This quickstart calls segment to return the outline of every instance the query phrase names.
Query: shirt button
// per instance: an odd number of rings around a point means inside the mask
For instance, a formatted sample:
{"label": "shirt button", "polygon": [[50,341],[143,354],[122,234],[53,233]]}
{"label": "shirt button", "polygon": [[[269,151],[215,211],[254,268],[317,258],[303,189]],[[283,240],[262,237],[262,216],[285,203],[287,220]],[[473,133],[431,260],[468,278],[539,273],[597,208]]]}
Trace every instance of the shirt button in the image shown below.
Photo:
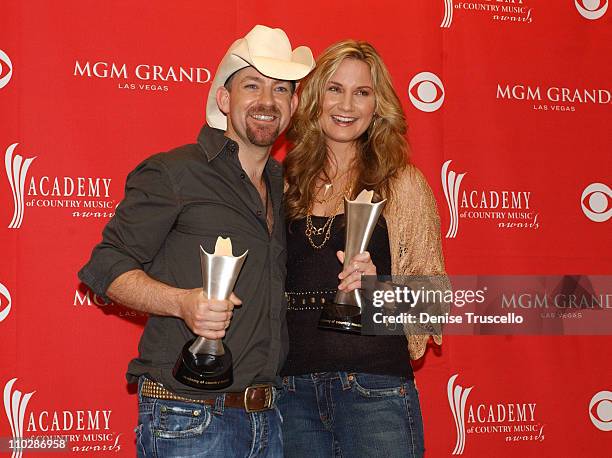
{"label": "shirt button", "polygon": [[257,210],[257,215],[260,216],[262,215],[262,211],[261,210]]}
{"label": "shirt button", "polygon": [[241,173],[240,176],[241,179],[245,179],[246,175],[243,173]]}

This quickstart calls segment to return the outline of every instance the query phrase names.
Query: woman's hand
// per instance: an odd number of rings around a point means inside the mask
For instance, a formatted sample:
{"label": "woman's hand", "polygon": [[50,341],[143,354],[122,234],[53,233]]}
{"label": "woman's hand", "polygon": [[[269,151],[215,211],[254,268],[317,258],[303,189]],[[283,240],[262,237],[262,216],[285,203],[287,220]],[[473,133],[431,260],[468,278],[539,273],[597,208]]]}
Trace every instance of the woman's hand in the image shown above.
{"label": "woman's hand", "polygon": [[[368,251],[358,254],[353,257],[348,265],[338,276],[341,281],[337,289],[347,292],[350,292],[361,287],[361,275],[376,275],[377,273],[376,267],[372,261]],[[339,250],[336,254],[341,263],[344,263],[344,252]]]}

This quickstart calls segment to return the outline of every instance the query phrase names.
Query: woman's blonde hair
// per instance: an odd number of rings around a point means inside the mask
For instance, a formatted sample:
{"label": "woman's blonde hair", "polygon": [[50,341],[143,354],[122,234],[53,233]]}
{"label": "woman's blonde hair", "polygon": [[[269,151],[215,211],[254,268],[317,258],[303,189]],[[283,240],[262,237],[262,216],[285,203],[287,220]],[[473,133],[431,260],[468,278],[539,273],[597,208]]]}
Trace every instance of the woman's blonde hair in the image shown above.
{"label": "woman's blonde hair", "polygon": [[319,57],[315,68],[299,87],[299,105],[286,136],[292,145],[284,161],[285,172],[288,188],[285,195],[286,215],[290,221],[305,216],[313,199],[316,180],[322,175],[327,178],[325,167],[329,160],[325,137],[319,122],[322,104],[327,84],[344,59],[354,59],[365,62],[370,69],[376,103],[373,120],[369,127],[356,142],[357,151],[352,195],[356,195],[364,188],[374,191],[379,198],[392,199],[391,181],[408,162],[408,147],[405,137],[407,127],[400,101],[394,90],[388,71],[374,47],[365,41],[345,40],[331,46]]}

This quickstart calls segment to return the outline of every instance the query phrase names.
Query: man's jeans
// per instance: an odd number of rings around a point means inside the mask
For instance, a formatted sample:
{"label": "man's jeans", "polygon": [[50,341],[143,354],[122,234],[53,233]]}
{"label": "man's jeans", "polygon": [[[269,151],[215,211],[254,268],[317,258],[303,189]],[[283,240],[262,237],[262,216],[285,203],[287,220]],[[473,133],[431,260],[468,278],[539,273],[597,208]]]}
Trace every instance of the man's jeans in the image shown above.
{"label": "man's jeans", "polygon": [[413,380],[399,377],[358,373],[349,375],[345,372],[327,372],[285,377],[283,383],[283,391],[279,397],[278,406],[283,416],[283,433],[286,458],[315,457],[319,458],[334,457],[360,457],[408,458],[423,456],[423,429],[418,396]]}
{"label": "man's jeans", "polygon": [[136,432],[136,443],[138,456],[167,458],[174,457],[206,457],[216,458],[239,457],[283,457],[283,450],[280,413],[276,407],[259,413],[248,413],[242,409],[223,407],[223,395],[218,396],[215,406],[178,401],[154,399],[140,396],[140,388],[144,379],[142,376],[139,382],[139,422]]}

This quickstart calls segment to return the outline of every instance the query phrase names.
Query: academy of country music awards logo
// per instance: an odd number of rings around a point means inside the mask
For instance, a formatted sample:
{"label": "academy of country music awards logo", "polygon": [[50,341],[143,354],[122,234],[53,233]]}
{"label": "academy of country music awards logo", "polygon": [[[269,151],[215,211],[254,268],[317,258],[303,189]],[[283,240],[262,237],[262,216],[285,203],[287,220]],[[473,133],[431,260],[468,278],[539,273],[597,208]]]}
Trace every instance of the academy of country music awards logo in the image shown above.
{"label": "academy of country music awards logo", "polygon": [[81,60],[75,60],[73,71],[73,76],[83,78],[107,79],[116,82],[118,89],[160,92],[168,92],[172,84],[184,83],[204,84],[210,82],[212,76],[210,70],[204,67],[164,66],[160,65],[142,64],[131,66],[127,64],[118,64],[114,62]]}
{"label": "academy of country music awards logo", "polygon": [[462,190],[462,184],[467,172],[458,173],[450,169],[452,160],[447,160],[441,168],[441,177],[442,185],[449,211],[450,225],[445,238],[455,238],[458,232],[460,220],[493,221],[498,228],[510,230],[536,230],[540,228],[539,213],[534,209],[531,191],[523,190],[509,190],[475,189],[466,187]]}
{"label": "academy of country music awards logo", "polygon": [[12,76],[13,68],[11,60],[7,54],[2,50],[0,48],[0,89],[6,86],[9,82]]}
{"label": "academy of country music awards logo", "polygon": [[483,14],[498,22],[520,23],[529,24],[533,22],[533,16],[532,9],[528,4],[528,0],[472,0],[468,1],[444,0],[444,16],[440,26],[442,28],[450,28],[454,19],[455,10],[459,12]]}
{"label": "academy of country music awards logo", "polygon": [[533,402],[526,403],[522,402],[494,402],[472,403],[468,399],[474,387],[466,388],[456,382],[459,375],[455,374],[449,378],[447,386],[447,395],[450,409],[455,422],[457,438],[452,455],[459,455],[463,454],[469,436],[495,435],[502,436],[505,442],[542,442],[545,438],[544,430],[545,424],[540,423],[537,408],[537,403]]}
{"label": "academy of country music awards logo", "polygon": [[65,176],[33,175],[28,178],[32,163],[38,156],[25,158],[20,154],[14,154],[19,143],[13,143],[6,149],[5,158],[5,168],[7,179],[13,195],[13,214],[8,227],[12,229],[20,228],[23,224],[26,207],[30,207],[61,210],[75,218],[109,218],[113,216],[116,203],[112,198],[110,188],[112,179],[103,177]]}
{"label": "academy of country music awards logo", "polygon": [[14,448],[12,458],[21,458],[23,451],[29,448],[36,448],[40,453],[43,441],[51,452],[55,448],[64,449],[62,453],[67,452],[89,454],[93,452],[107,451],[118,453],[123,448],[120,439],[122,434],[113,430],[111,422],[112,418],[112,410],[87,409],[41,410],[27,409],[36,391],[25,393],[15,388],[17,378],[13,378],[5,384],[3,396],[5,410],[14,443],[27,440],[28,446],[22,450]]}
{"label": "academy of country music awards logo", "polygon": [[[453,21],[455,10],[470,13],[483,13],[487,15],[492,19],[500,22],[523,23],[532,23],[533,19],[532,8],[527,5],[527,0],[472,0],[468,1],[448,0],[444,0],[444,16],[440,25],[441,28],[450,28]],[[596,20],[601,18],[606,14],[609,4],[609,0],[574,0],[575,8],[582,17],[589,20]]]}

